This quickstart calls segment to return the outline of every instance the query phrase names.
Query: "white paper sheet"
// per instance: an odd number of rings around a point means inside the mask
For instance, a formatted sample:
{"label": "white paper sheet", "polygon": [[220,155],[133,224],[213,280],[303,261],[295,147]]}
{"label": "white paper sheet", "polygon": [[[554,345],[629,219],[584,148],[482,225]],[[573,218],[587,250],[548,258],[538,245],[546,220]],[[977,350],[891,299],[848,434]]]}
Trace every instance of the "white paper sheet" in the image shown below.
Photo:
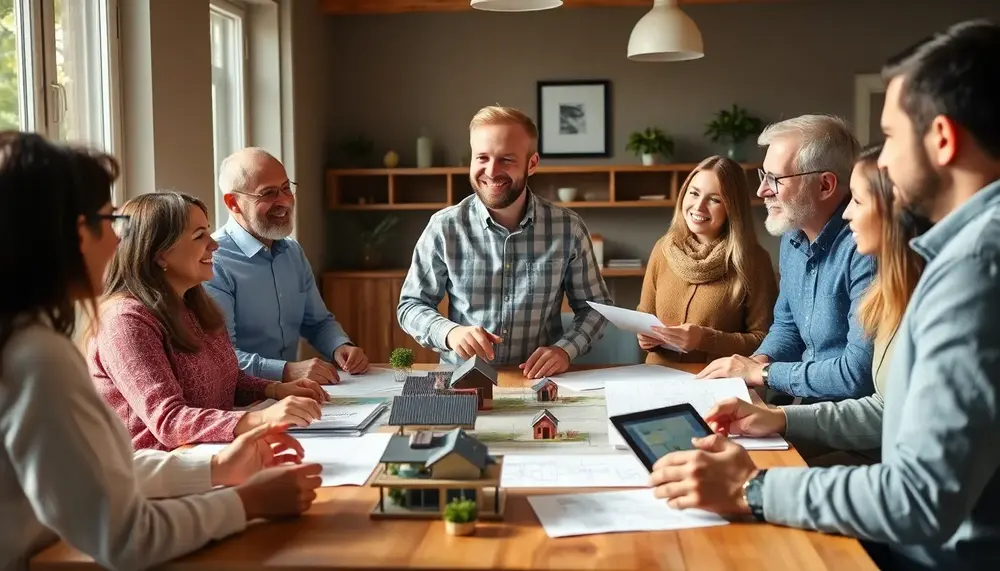
{"label": "white paper sheet", "polygon": [[586,391],[603,389],[606,384],[623,382],[640,381],[648,381],[663,382],[694,379],[694,374],[667,367],[657,365],[642,364],[571,372],[550,377],[558,386],[575,391]]}
{"label": "white paper sheet", "polygon": [[[392,435],[387,433],[372,433],[357,437],[319,436],[298,434],[294,435],[304,448],[304,463],[320,463],[322,467],[322,487],[332,487],[348,485],[364,485],[380,460]],[[216,453],[226,445],[220,444],[202,444],[177,452],[181,454],[205,457]]]}
{"label": "white paper sheet", "polygon": [[[655,337],[656,335],[652,327],[667,327],[656,316],[648,313],[587,301],[588,304],[621,330],[636,333],[648,334]],[[661,347],[682,353],[687,352],[679,348],[665,343]]]}
{"label": "white paper sheet", "polygon": [[[666,382],[637,381],[621,383],[610,383],[605,389],[605,398],[608,416],[612,416],[686,403],[690,403],[703,418],[719,400],[735,397],[748,402],[752,402],[744,380],[740,378],[724,378],[722,379],[705,379],[673,380]],[[741,437],[732,439],[748,450],[775,450],[788,449],[788,444],[781,436],[762,438]],[[608,442],[617,448],[627,448],[627,444],[609,420],[608,425]]]}
{"label": "white paper sheet", "polygon": [[504,455],[501,477],[501,486],[507,488],[584,488],[607,487],[624,488],[649,486],[649,473],[645,468],[633,455],[626,453],[616,454],[536,455],[530,454]]}
{"label": "white paper sheet", "polygon": [[[400,392],[404,383],[395,381],[394,371],[390,368],[373,366],[364,374],[353,375],[342,371],[337,371],[341,381],[337,384],[322,385],[325,391],[331,396],[362,396],[380,393],[389,393]],[[424,371],[413,371],[412,375],[426,375]]]}
{"label": "white paper sheet", "polygon": [[668,506],[666,502],[655,498],[651,489],[575,494],[532,496],[527,498],[538,519],[550,538],[617,532],[674,530],[723,525],[730,523],[718,515],[701,510],[676,510]]}

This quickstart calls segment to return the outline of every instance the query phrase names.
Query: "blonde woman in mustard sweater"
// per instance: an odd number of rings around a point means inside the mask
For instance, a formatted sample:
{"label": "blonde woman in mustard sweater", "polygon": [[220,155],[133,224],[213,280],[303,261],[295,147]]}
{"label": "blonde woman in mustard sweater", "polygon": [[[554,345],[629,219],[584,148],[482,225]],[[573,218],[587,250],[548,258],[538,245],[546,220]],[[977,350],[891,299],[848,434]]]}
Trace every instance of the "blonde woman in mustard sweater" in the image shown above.
{"label": "blonde woman in mustard sweater", "polygon": [[655,245],[649,257],[638,310],[656,315],[667,327],[657,329],[656,336],[638,335],[639,346],[648,353],[646,363],[663,365],[672,362],[708,362],[716,358],[736,354],[751,356],[771,326],[778,288],[770,257],[759,243],[754,232],[746,173],[736,161],[713,155],[702,161],[689,175],[681,188],[670,229]]}

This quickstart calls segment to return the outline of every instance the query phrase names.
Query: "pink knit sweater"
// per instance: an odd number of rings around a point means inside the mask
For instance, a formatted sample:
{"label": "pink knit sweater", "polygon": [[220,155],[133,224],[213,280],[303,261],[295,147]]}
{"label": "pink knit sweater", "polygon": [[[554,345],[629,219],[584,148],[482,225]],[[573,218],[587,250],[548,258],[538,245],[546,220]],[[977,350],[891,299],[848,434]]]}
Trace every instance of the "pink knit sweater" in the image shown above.
{"label": "pink knit sweater", "polygon": [[234,428],[245,412],[231,410],[265,397],[264,390],[270,381],[246,375],[239,367],[235,353],[225,328],[209,335],[202,329],[189,311],[185,316],[185,321],[202,348],[194,354],[175,351],[160,322],[135,298],[123,298],[104,305],[98,334],[87,344],[88,365],[98,391],[109,406],[115,410],[130,432],[134,449],[173,449],[183,445],[204,442],[231,442],[234,438]]}

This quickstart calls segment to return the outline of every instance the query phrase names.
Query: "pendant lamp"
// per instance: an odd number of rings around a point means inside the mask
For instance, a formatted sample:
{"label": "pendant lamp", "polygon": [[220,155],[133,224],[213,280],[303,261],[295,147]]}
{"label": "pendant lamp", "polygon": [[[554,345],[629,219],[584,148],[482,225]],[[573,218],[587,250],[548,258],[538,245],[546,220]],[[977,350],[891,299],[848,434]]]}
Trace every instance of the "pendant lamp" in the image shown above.
{"label": "pendant lamp", "polygon": [[563,0],[471,0],[471,7],[478,10],[500,12],[523,12],[536,11],[557,8],[563,4]]}
{"label": "pendant lamp", "polygon": [[677,0],[654,0],[652,9],[639,20],[633,29],[628,43],[628,59],[641,62],[671,62],[697,59],[704,57],[704,51],[701,33],[694,21],[677,6]]}

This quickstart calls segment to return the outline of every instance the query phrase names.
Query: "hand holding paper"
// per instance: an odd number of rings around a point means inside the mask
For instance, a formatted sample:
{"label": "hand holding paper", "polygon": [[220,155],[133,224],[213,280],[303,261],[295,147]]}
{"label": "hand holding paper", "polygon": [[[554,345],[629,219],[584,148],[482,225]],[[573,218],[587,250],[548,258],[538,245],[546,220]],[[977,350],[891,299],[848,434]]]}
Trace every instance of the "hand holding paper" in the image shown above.
{"label": "hand holding paper", "polygon": [[622,330],[644,335],[657,339],[664,340],[664,347],[678,352],[687,352],[666,341],[664,336],[656,330],[667,328],[656,316],[651,314],[588,301],[587,303],[618,328]]}

